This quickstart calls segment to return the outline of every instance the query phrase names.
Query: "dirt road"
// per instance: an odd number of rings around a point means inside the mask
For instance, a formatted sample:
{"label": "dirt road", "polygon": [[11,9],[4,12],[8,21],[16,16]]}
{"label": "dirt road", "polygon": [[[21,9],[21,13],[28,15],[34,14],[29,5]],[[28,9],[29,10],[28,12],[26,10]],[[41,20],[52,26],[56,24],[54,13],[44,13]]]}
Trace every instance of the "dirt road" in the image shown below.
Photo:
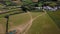
{"label": "dirt road", "polygon": [[0,34],[4,34],[5,32],[3,31],[5,31],[3,26],[4,25],[0,24]]}
{"label": "dirt road", "polygon": [[34,20],[43,15],[47,13],[44,13],[37,16],[34,18],[32,18],[32,16],[30,12],[28,12],[31,17],[31,19],[29,23],[28,21],[29,25],[27,28],[26,30],[25,28],[25,32],[22,33],[25,34],[26,34],[26,33],[30,28],[32,25]]}
{"label": "dirt road", "polygon": [[37,16],[34,18],[32,18],[32,16],[30,12],[28,10],[27,14],[29,14],[30,18],[30,20],[24,24],[17,26],[9,30],[11,31],[12,30],[16,30],[18,32],[15,34],[24,34],[29,30],[32,25],[33,21],[39,17],[40,16],[44,15],[45,13],[42,14]]}

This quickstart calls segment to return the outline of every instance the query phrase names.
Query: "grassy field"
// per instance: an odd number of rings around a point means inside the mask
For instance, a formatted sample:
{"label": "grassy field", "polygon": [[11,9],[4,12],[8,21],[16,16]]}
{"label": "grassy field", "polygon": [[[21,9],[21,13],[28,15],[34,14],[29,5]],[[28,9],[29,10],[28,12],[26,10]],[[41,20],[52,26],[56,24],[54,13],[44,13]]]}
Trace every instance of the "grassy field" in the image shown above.
{"label": "grassy field", "polygon": [[[30,20],[30,18],[28,14],[15,14],[17,15],[10,16],[9,20],[9,24],[7,25],[9,25],[9,29],[15,26],[21,25],[21,24],[25,23]],[[3,30],[4,33],[5,32],[6,24],[6,19],[4,18],[0,18],[0,24],[4,25],[2,26],[0,26],[0,28],[4,29]],[[0,31],[1,32],[2,30],[0,30]],[[1,34],[3,33],[1,33],[0,33]]]}
{"label": "grassy field", "polygon": [[[25,23],[30,20],[30,18],[29,14],[25,13],[23,13],[19,14],[13,15],[9,17],[9,28],[10,30],[11,26],[17,26]],[[8,14],[13,14],[15,12],[8,12],[10,13],[2,14],[0,16],[0,24],[2,24],[4,28],[5,31],[6,23],[6,19],[3,17]],[[32,17],[34,18],[34,17],[39,15],[43,12],[31,12]],[[35,15],[34,16],[34,14],[35,14]]]}
{"label": "grassy field", "polygon": [[[30,18],[28,14],[26,14],[22,13],[24,14],[19,14],[13,15],[9,17],[9,21],[11,24],[12,22],[14,26],[15,25],[16,27],[16,25],[20,25],[20,24],[25,22],[29,20],[30,20]],[[0,18],[0,23],[4,23],[5,25],[6,19],[4,18]]]}
{"label": "grassy field", "polygon": [[[26,34],[60,34],[60,31],[57,25],[55,24],[58,22],[59,24],[60,20],[58,19],[60,19],[59,15],[60,15],[59,11],[57,12],[48,12],[48,14],[45,14],[39,17],[35,20],[33,22],[32,26],[28,31]],[[9,28],[11,28],[11,26],[17,26],[25,23],[30,20],[30,16],[26,13],[23,13],[19,14],[13,15],[9,17]],[[0,24],[2,24],[5,30],[6,21],[7,20],[3,17],[8,14],[13,14],[15,12],[13,12],[9,13],[0,15]],[[33,18],[45,12],[31,12],[31,14]],[[57,19],[57,22],[55,23],[55,20],[51,20],[53,19],[51,17],[52,15],[55,19]],[[50,16],[50,15],[51,15],[51,16]]]}
{"label": "grassy field", "polygon": [[[18,14],[10,16],[9,18],[9,22],[8,26],[9,24],[9,29],[12,27],[20,25],[24,23],[25,23],[30,20],[30,18],[28,14],[22,13],[23,14]],[[5,32],[6,24],[6,19],[2,16],[6,16],[4,15],[0,15],[1,16],[3,17],[0,17],[0,24],[4,25],[2,26],[0,26],[0,28],[4,30],[3,32]],[[3,30],[0,30],[0,34],[2,34],[1,31]]]}
{"label": "grassy field", "polygon": [[31,12],[32,18],[33,18],[43,13],[44,12]]}
{"label": "grassy field", "polygon": [[6,19],[4,18],[0,18],[0,34],[5,33],[5,28],[6,30],[5,26],[6,27],[5,23],[6,25]]}
{"label": "grassy field", "polygon": [[[22,24],[30,20],[30,17],[28,13],[27,14],[21,13],[23,14],[18,14],[10,16],[10,18],[9,22],[13,22],[13,23],[15,26],[18,25]],[[34,18],[34,17],[39,15],[43,13],[44,12],[31,12],[32,17]],[[35,14],[35,15],[34,16],[34,14]]]}
{"label": "grassy field", "polygon": [[53,11],[48,12],[50,11],[47,11],[48,15],[52,18],[56,25],[60,28],[60,10],[59,10],[52,12]]}
{"label": "grassy field", "polygon": [[16,26],[17,25],[21,25],[19,24],[24,23],[30,20],[30,18],[28,14],[23,14],[25,13],[21,14],[18,14],[10,16],[10,18],[9,22],[14,22],[12,23]]}
{"label": "grassy field", "polygon": [[34,21],[33,22],[32,26],[28,31],[26,34],[60,34],[59,28],[58,28],[53,20],[46,14],[44,15],[43,15],[39,17]]}

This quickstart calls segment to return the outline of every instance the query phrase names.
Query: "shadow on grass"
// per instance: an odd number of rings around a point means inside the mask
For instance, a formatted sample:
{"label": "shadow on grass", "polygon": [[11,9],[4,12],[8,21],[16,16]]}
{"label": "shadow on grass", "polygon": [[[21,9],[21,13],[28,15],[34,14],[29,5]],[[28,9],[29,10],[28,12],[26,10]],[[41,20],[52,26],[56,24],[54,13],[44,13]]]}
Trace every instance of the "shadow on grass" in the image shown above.
{"label": "shadow on grass", "polygon": [[[58,15],[58,13],[60,10],[59,11],[52,12],[52,11],[49,12],[48,10],[47,14],[51,17],[55,23],[60,28],[60,16]],[[57,12],[57,14],[56,13]],[[58,15],[58,16],[57,15]]]}

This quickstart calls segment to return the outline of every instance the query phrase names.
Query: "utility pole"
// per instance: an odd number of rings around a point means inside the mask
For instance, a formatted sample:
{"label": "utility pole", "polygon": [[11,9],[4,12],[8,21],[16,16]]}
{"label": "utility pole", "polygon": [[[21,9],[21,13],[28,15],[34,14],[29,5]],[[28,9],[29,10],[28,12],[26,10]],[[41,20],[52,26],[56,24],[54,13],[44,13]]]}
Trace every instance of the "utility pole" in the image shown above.
{"label": "utility pole", "polygon": [[5,18],[7,19],[6,24],[6,34],[8,34],[8,27],[9,15],[6,15]]}

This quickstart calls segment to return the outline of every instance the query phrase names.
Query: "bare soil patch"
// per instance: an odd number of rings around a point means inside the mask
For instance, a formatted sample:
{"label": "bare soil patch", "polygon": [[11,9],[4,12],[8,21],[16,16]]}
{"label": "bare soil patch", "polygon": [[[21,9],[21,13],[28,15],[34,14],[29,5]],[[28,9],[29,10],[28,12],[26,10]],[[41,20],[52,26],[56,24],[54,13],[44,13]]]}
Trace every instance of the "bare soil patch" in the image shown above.
{"label": "bare soil patch", "polygon": [[4,34],[5,32],[4,28],[2,24],[0,24],[0,34]]}

